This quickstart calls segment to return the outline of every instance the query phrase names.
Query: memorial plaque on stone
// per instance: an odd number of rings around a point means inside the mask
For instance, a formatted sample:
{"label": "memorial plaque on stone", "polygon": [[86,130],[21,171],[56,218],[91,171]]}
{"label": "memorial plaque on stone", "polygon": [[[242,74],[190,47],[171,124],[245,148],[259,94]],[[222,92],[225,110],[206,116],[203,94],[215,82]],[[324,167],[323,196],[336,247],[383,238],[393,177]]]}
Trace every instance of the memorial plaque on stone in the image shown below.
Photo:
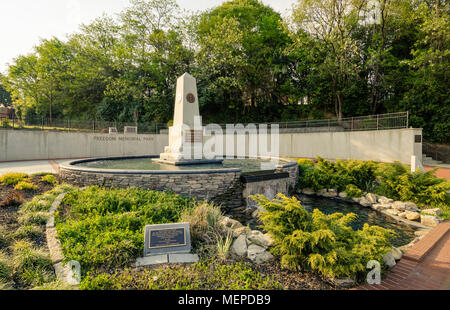
{"label": "memorial plaque on stone", "polygon": [[173,253],[189,253],[191,250],[191,245],[189,223],[177,223],[175,224],[171,224],[149,225],[145,227],[144,248],[144,256]]}

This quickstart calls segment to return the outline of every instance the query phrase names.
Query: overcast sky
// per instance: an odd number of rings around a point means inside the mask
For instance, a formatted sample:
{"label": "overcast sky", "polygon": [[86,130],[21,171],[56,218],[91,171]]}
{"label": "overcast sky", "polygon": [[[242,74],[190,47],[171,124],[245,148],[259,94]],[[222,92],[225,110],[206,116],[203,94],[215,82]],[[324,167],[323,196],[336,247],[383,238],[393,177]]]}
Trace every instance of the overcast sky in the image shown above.
{"label": "overcast sky", "polygon": [[[65,35],[77,31],[79,23],[88,23],[95,18],[101,16],[103,12],[112,15],[119,12],[130,4],[128,0],[0,0],[0,72],[5,73],[7,63],[19,55],[31,52],[34,46],[38,44],[41,38],[49,38],[53,36],[64,39]],[[213,7],[221,4],[225,0],[177,0],[178,4],[183,8],[193,10],[200,10]],[[263,0],[263,3],[269,5],[282,14],[286,12],[296,0]]]}

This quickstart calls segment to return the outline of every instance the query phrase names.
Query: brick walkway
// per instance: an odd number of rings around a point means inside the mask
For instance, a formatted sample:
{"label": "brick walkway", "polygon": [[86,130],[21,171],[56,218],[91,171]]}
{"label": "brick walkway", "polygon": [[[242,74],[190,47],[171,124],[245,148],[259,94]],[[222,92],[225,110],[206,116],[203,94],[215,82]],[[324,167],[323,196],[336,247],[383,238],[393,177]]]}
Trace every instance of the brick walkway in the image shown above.
{"label": "brick walkway", "polygon": [[436,227],[405,253],[402,258],[381,283],[380,285],[372,285],[366,284],[358,287],[356,290],[450,290],[450,222],[448,221],[440,224]]}
{"label": "brick walkway", "polygon": [[[435,176],[439,177],[440,178],[446,178],[444,179],[450,180],[450,169],[448,168],[438,167],[439,169],[440,170],[436,171]],[[424,169],[427,171],[433,170],[434,168],[438,168],[436,167],[428,166],[424,166]]]}

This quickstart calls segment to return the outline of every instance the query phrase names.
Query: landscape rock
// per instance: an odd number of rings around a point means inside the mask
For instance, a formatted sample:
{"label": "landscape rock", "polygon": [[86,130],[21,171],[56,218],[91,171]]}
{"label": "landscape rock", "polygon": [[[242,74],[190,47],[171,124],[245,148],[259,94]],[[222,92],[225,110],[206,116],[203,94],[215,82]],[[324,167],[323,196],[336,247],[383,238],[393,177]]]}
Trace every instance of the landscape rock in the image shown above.
{"label": "landscape rock", "polygon": [[259,246],[255,244],[251,244],[248,248],[248,253],[247,257],[252,261],[259,264],[259,263],[263,263],[273,258],[273,255],[266,251],[267,250],[263,247]]}
{"label": "landscape rock", "polygon": [[405,218],[406,220],[408,212],[406,211],[405,212],[401,212],[397,215],[400,216],[398,217]]}
{"label": "landscape rock", "polygon": [[359,202],[363,199],[359,197],[354,197],[356,198],[352,198],[353,201],[357,203],[361,203]]}
{"label": "landscape rock", "polygon": [[366,198],[364,197],[359,201],[359,205],[360,204],[365,207],[371,207],[372,205],[372,203]]}
{"label": "landscape rock", "polygon": [[248,251],[246,235],[240,235],[234,242],[231,248],[232,252],[241,257],[246,256]]}
{"label": "landscape rock", "polygon": [[230,218],[226,216],[224,216],[220,221],[220,223],[227,227],[234,229],[239,228],[244,226],[238,221]]}
{"label": "landscape rock", "polygon": [[422,229],[424,230],[418,230],[414,232],[415,236],[420,237],[424,236],[431,230]]}
{"label": "landscape rock", "polygon": [[340,288],[350,288],[355,286],[356,285],[356,281],[353,279],[346,277],[348,278],[336,278],[332,279],[333,284],[337,287]]}
{"label": "landscape rock", "polygon": [[364,197],[372,204],[376,204],[378,202],[377,199],[376,195],[371,193],[369,193]]}
{"label": "landscape rock", "polygon": [[420,210],[415,203],[411,202],[406,202],[405,205],[407,210],[413,212],[420,212]]}
{"label": "landscape rock", "polygon": [[394,202],[393,199],[387,198],[383,196],[382,196],[378,198],[378,202],[382,204],[389,204]]}
{"label": "landscape rock", "polygon": [[316,193],[315,191],[310,188],[306,188],[302,190],[303,194],[310,195],[315,195]]}
{"label": "landscape rock", "polygon": [[322,196],[323,196],[327,193],[327,189],[322,189],[318,191],[317,194],[317,195]]}
{"label": "landscape rock", "polygon": [[395,201],[393,205],[392,204],[392,208],[398,211],[402,211],[400,212],[406,211],[406,204],[403,202],[399,201]]}
{"label": "landscape rock", "polygon": [[333,189],[328,189],[327,192],[326,191],[323,195],[324,197],[333,198],[338,196],[337,190]]}
{"label": "landscape rock", "polygon": [[380,211],[385,210],[390,208],[390,206],[389,205],[379,204],[375,204],[371,207],[374,209],[378,211]]}
{"label": "landscape rock", "polygon": [[255,244],[260,246],[266,248],[270,247],[273,243],[273,241],[269,234],[263,234],[262,232],[254,230],[255,231],[250,231],[247,235],[247,237],[248,243]]}
{"label": "landscape rock", "polygon": [[423,210],[423,214],[424,213],[428,215],[436,216],[440,216],[442,213],[441,209],[439,208],[435,208],[433,209],[427,209]]}
{"label": "landscape rock", "polygon": [[338,196],[341,198],[345,199],[346,197],[347,199],[347,193],[345,192],[340,192]]}
{"label": "landscape rock", "polygon": [[392,251],[390,251],[383,256],[383,260],[387,267],[392,268],[396,265],[396,262],[393,254]]}
{"label": "landscape rock", "polygon": [[401,250],[395,247],[393,247],[391,251],[393,258],[397,261],[401,259],[403,255]]}
{"label": "landscape rock", "polygon": [[397,210],[393,209],[388,209],[384,211],[386,213],[390,215],[398,216],[399,213],[401,213]]}
{"label": "landscape rock", "polygon": [[426,226],[434,227],[438,225],[440,222],[439,218],[435,216],[429,215],[421,215],[421,224],[422,224]]}
{"label": "landscape rock", "polygon": [[420,215],[421,214],[417,212],[413,212],[409,211],[411,212],[407,212],[406,218],[411,221],[419,221],[421,217]]}
{"label": "landscape rock", "polygon": [[235,238],[240,237],[238,236],[245,234],[246,236],[247,231],[247,227],[241,227],[237,228],[233,230],[232,231],[233,237]]}

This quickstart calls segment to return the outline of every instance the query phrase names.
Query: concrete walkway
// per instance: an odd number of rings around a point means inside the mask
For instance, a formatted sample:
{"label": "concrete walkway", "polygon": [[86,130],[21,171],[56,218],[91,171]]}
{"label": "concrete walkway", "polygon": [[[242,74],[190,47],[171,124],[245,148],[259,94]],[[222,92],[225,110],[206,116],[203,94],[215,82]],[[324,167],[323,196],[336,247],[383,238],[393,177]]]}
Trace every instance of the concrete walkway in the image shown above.
{"label": "concrete walkway", "polygon": [[380,285],[372,285],[366,284],[358,287],[356,290],[450,290],[450,222],[448,221],[438,225],[403,255],[403,257],[389,273]]}
{"label": "concrete walkway", "polygon": [[41,160],[39,161],[30,161],[8,162],[0,162],[0,176],[7,173],[13,172],[17,172],[29,174],[39,173],[43,172],[48,173],[57,173],[59,168],[59,164],[68,160]]}

